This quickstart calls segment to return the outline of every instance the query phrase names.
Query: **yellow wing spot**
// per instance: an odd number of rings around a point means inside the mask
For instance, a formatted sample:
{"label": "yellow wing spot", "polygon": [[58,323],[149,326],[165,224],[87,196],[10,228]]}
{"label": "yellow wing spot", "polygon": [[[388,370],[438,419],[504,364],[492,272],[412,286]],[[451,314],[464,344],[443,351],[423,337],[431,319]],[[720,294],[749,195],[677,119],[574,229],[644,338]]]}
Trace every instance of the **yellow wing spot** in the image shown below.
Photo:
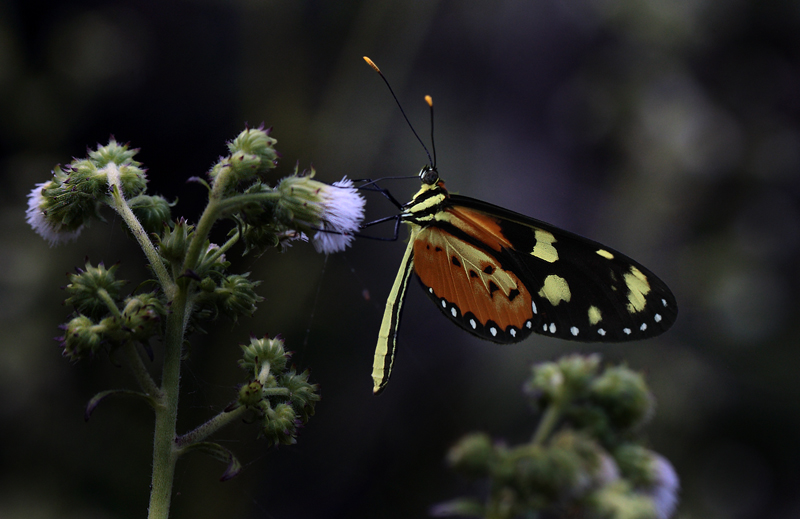
{"label": "yellow wing spot", "polygon": [[559,276],[555,275],[550,275],[545,278],[542,288],[538,293],[538,295],[547,299],[553,306],[557,306],[562,301],[569,302],[571,298],[571,292],[567,281]]}
{"label": "yellow wing spot", "polygon": [[531,254],[536,257],[550,263],[553,263],[558,260],[558,253],[553,245],[556,241],[555,237],[549,232],[539,229],[535,229],[535,237],[536,243]]}
{"label": "yellow wing spot", "polygon": [[595,252],[602,257],[607,259],[610,260],[614,259],[614,255],[608,251],[607,251],[603,249],[600,249]]}
{"label": "yellow wing spot", "polygon": [[602,320],[602,315],[600,309],[594,306],[590,306],[588,311],[588,315],[589,321],[591,325],[595,325]]}
{"label": "yellow wing spot", "polygon": [[647,277],[640,271],[636,267],[632,266],[629,273],[624,274],[623,277],[628,290],[628,299],[627,310],[631,313],[640,312],[646,307],[646,296],[651,290]]}

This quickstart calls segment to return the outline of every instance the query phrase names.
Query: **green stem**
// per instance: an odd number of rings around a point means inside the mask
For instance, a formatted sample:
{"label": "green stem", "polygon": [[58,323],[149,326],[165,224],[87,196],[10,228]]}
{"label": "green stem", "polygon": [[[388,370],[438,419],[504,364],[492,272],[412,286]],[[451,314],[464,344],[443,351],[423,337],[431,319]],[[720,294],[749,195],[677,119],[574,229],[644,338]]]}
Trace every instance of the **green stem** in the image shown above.
{"label": "green stem", "polygon": [[156,407],[155,429],[153,451],[153,466],[149,512],[148,519],[167,519],[169,515],[175,465],[178,456],[178,452],[175,444],[180,375],[181,352],[185,327],[185,316],[187,305],[187,294],[185,288],[179,288],[171,306],[172,312],[168,317],[165,338],[165,354],[160,398]]}
{"label": "green stem", "polygon": [[133,341],[127,341],[123,348],[128,359],[130,367],[140,386],[152,399],[157,399],[162,396],[160,390],[147,369]]}
{"label": "green stem", "polygon": [[116,164],[110,163],[106,167],[108,182],[112,192],[112,206],[123,219],[140,245],[160,282],[169,300],[174,296],[175,286],[153,243],[125,200],[123,194],[119,169]]}
{"label": "green stem", "polygon": [[182,451],[193,444],[203,440],[218,430],[241,417],[245,414],[247,408],[244,406],[240,406],[230,411],[223,411],[197,428],[183,435],[176,439],[176,444]]}
{"label": "green stem", "polygon": [[560,402],[555,401],[550,404],[538,425],[532,440],[532,445],[541,445],[549,435],[557,423],[561,413],[561,407]]}
{"label": "green stem", "polygon": [[281,194],[277,192],[269,192],[265,193],[254,193],[240,194],[232,196],[220,201],[219,208],[221,212],[234,210],[238,210],[248,204],[260,203],[264,202],[277,200],[281,198]]}
{"label": "green stem", "polygon": [[121,319],[121,314],[117,306],[115,301],[111,298],[106,289],[100,287],[97,291],[97,295],[104,303],[108,309],[116,318]]}
{"label": "green stem", "polygon": [[210,255],[209,260],[211,261],[215,261],[231,248],[235,243],[237,243],[240,237],[240,233],[238,231],[222,245]]}

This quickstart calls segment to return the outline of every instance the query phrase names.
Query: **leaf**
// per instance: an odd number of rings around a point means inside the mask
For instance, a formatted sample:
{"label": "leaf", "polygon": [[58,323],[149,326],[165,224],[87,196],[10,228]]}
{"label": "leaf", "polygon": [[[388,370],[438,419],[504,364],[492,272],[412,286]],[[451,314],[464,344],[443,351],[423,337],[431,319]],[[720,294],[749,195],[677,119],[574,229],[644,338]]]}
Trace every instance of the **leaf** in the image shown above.
{"label": "leaf", "polygon": [[200,442],[186,446],[179,451],[179,456],[191,451],[199,451],[209,455],[213,458],[227,464],[227,467],[221,476],[220,481],[226,481],[238,475],[242,468],[240,463],[230,450],[216,443],[210,442]]}
{"label": "leaf", "polygon": [[114,395],[126,396],[142,398],[153,408],[155,408],[155,402],[152,397],[144,393],[132,390],[118,389],[113,389],[100,392],[90,399],[85,410],[85,419],[87,422],[93,412],[102,400],[109,396]]}

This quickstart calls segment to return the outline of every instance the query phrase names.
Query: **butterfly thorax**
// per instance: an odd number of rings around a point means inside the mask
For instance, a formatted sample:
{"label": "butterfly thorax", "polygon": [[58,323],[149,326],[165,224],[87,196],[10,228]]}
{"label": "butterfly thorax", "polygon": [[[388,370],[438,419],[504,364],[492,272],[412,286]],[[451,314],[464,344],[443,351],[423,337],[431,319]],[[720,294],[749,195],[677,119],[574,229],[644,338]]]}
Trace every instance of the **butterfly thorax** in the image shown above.
{"label": "butterfly thorax", "polygon": [[424,166],[419,174],[422,185],[419,191],[413,196],[412,200],[403,207],[401,218],[406,223],[421,225],[434,220],[436,214],[441,212],[444,208],[449,195],[444,183],[439,177],[436,169],[429,166]]}

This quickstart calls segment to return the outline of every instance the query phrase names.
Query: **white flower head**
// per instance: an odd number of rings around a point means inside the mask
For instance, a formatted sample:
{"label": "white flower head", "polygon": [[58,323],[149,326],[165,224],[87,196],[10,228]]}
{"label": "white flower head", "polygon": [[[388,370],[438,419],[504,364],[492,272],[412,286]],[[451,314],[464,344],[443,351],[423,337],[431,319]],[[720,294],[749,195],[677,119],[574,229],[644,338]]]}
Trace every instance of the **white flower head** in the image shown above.
{"label": "white flower head", "polygon": [[354,238],[354,234],[359,228],[364,216],[364,210],[365,200],[354,186],[352,180],[343,177],[343,179],[321,189],[320,194],[323,211],[320,217],[323,224],[323,230],[316,233],[312,239],[316,250],[328,254],[341,251],[351,244]]}
{"label": "white flower head", "polygon": [[83,228],[83,224],[74,229],[65,230],[62,223],[48,218],[46,209],[50,204],[43,194],[43,190],[47,188],[53,187],[53,181],[48,181],[43,183],[37,184],[28,196],[28,208],[26,211],[26,221],[33,229],[38,234],[48,241],[51,247],[57,245],[75,240],[79,235]]}

